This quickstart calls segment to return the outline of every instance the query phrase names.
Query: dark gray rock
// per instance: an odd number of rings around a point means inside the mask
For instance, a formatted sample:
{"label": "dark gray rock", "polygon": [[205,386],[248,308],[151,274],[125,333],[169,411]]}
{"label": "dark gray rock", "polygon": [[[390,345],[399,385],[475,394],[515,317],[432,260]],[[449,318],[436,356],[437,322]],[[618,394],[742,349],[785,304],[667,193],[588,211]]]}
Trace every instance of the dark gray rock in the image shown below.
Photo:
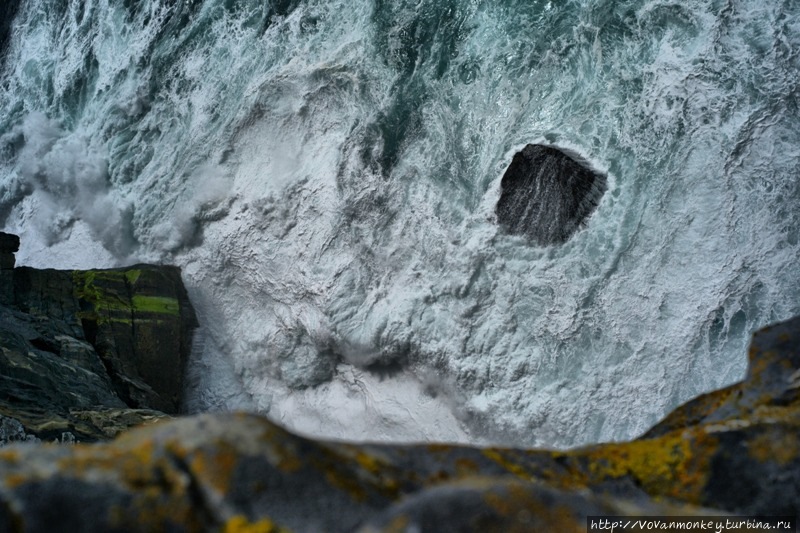
{"label": "dark gray rock", "polygon": [[607,188],[607,177],[591,168],[577,156],[554,147],[528,144],[521,152],[516,153],[501,182],[501,195],[496,207],[496,212],[500,225],[510,233],[526,236],[539,245],[563,244],[582,226],[597,206]]}
{"label": "dark gray rock", "polygon": [[[594,516],[668,515],[676,509],[648,500],[633,502],[585,491],[556,490],[543,483],[532,483],[508,477],[483,477],[477,476],[463,481],[442,484],[416,493],[391,506],[383,513],[359,529],[358,533],[395,533],[412,531],[421,533],[446,531],[459,532],[499,531],[506,532],[587,532],[587,517]],[[703,517],[704,509],[691,509],[690,514]]]}
{"label": "dark gray rock", "polygon": [[84,350],[87,343],[93,348],[107,372],[116,393],[128,407],[139,409],[153,409],[172,414],[179,412],[183,383],[184,366],[190,352],[192,331],[196,324],[196,318],[181,281],[179,268],[166,266],[137,265],[120,269],[81,271],[40,270],[25,267],[14,269],[14,302],[16,308],[44,324],[47,330],[41,341],[63,358],[97,366]]}
{"label": "dark gray rock", "polygon": [[8,270],[0,269],[0,305],[8,306],[13,304],[14,297],[13,282],[13,278],[14,270]]}
{"label": "dark gray rock", "polygon": [[[90,410],[98,406],[122,408],[127,407],[114,392],[112,384],[98,356],[91,347],[81,343],[80,339],[64,335],[60,326],[50,327],[47,322],[15,310],[0,307],[0,414],[15,418],[22,423],[26,431],[46,440],[58,439],[62,433],[71,432],[78,435],[81,440],[95,440],[97,432],[92,428],[71,420],[70,409]],[[82,346],[85,352],[80,357],[62,358],[59,353],[62,342]],[[83,358],[85,365],[77,364]]]}
{"label": "dark gray rock", "polygon": [[19,249],[20,243],[20,238],[16,235],[3,232],[0,232],[0,253],[16,253]]}
{"label": "dark gray rock", "polygon": [[20,442],[39,442],[39,439],[31,435],[26,434],[24,426],[16,419],[4,416],[0,416],[0,447],[13,443]]}
{"label": "dark gray rock", "polygon": [[191,344],[191,331],[197,322],[180,279],[180,271],[173,267],[139,265],[122,269],[82,271],[39,270],[25,267],[0,272],[0,415],[19,422],[25,433],[48,441],[91,441],[109,439],[128,427],[166,417],[180,408],[184,368]]}

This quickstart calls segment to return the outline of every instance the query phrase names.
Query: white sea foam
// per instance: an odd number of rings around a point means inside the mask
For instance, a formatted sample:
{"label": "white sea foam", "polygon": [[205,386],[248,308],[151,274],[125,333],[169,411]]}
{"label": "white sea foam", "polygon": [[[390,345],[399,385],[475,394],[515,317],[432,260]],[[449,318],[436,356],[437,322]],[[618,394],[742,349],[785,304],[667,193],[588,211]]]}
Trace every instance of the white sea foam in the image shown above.
{"label": "white sea foam", "polygon": [[130,204],[116,199],[108,181],[107,161],[102,152],[91,148],[87,140],[80,134],[68,134],[41,113],[35,112],[26,116],[23,123],[5,136],[9,141],[21,143],[18,159],[17,183],[31,195],[32,201],[27,211],[26,223],[32,225],[48,246],[68,239],[74,222],[79,221],[89,229],[94,241],[98,241],[109,252],[119,258],[125,258],[131,254],[133,243]]}
{"label": "white sea foam", "polygon": [[[190,366],[189,410],[246,408],[261,411],[300,431],[331,437],[377,440],[449,440],[566,446],[634,436],[679,402],[742,377],[746,344],[752,329],[799,312],[797,174],[800,169],[800,128],[790,95],[797,73],[798,8],[745,1],[718,13],[711,1],[626,3],[603,1],[507,7],[430,0],[377,6],[370,2],[301,2],[295,10],[260,20],[265,3],[236,11],[212,0],[169,6],[142,1],[133,13],[118,2],[69,2],[67,22],[29,2],[22,9],[0,95],[0,132],[8,158],[0,162],[0,213],[9,213],[5,226],[24,233],[20,262],[40,266],[105,266],[139,260],[179,263],[202,325]],[[497,231],[493,213],[503,171],[517,148],[536,141],[567,147],[609,174],[609,188],[585,230],[561,247],[541,248]]]}

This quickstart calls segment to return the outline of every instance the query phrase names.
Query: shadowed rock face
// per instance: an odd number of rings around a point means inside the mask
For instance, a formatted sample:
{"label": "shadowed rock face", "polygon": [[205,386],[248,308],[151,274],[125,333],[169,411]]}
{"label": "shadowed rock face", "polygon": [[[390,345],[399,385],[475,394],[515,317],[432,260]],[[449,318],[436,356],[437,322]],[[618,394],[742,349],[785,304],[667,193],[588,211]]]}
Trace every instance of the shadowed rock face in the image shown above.
{"label": "shadowed rock face", "polygon": [[12,268],[0,268],[0,444],[29,439],[90,441],[110,438],[129,427],[177,413],[180,408],[184,367],[191,345],[191,331],[197,322],[182,284],[179,268],[164,266],[140,265],[119,269],[82,271],[41,270],[25,267],[13,268],[14,253],[20,245],[17,236],[0,233],[0,258],[7,255]]}
{"label": "shadowed rock face", "polygon": [[[24,267],[14,269],[14,309],[31,317],[41,333],[38,342],[40,351],[55,353],[61,360],[68,360],[85,369],[99,372],[105,369],[117,395],[128,407],[154,409],[172,414],[179,411],[184,365],[191,347],[191,330],[197,323],[182,284],[178,267],[135,265],[121,269],[78,271],[41,270]],[[93,352],[92,357],[81,355],[87,346]],[[75,339],[68,343],[62,339],[63,334]]]}
{"label": "shadowed rock face", "polygon": [[14,269],[15,261],[14,253],[18,251],[20,243],[18,236],[11,234],[0,232],[0,270]]}
{"label": "shadowed rock face", "polygon": [[543,246],[564,243],[583,225],[590,214],[594,211],[607,188],[607,177],[595,171],[565,152],[553,147],[529,144],[520,152],[516,153],[501,182],[502,193],[496,207],[497,220],[509,233],[526,236],[536,243]]}

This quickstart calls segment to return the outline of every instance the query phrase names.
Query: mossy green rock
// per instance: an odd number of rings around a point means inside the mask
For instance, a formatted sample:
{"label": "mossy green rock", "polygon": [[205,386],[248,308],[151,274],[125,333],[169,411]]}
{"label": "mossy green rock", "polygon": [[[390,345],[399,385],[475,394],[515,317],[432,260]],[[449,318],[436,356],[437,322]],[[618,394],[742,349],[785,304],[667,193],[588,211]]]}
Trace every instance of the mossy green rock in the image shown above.
{"label": "mossy green rock", "polygon": [[180,406],[184,366],[190,350],[191,332],[197,322],[176,268],[146,265],[122,269],[83,271],[39,270],[25,267],[4,271],[0,283],[5,297],[0,303],[0,414],[20,422],[27,433],[43,440],[61,439],[63,434],[71,434],[82,442],[112,437],[127,427],[178,413]]}
{"label": "mossy green rock", "polygon": [[532,450],[441,445],[385,445],[330,442],[298,436],[259,416],[243,414],[208,414],[145,426],[124,433],[113,442],[69,447],[17,445],[0,450],[0,528],[9,531],[241,531],[355,531],[370,532],[433,531],[585,531],[587,516],[597,514],[640,516],[702,516],[726,514],[799,516],[800,512],[800,413],[795,394],[800,334],[800,319],[795,319],[757,333],[750,351],[750,371],[739,393],[726,392],[720,400],[678,410],[683,416],[670,416],[649,436],[629,442],[602,444],[566,451]]}
{"label": "mossy green rock", "polygon": [[169,413],[177,413],[180,406],[183,370],[191,348],[191,332],[196,320],[176,267],[143,265],[123,269],[80,271],[61,271],[20,268],[14,270],[16,308],[31,315],[63,325],[64,333],[88,342],[96,351],[114,386],[115,391],[128,407],[154,409]]}

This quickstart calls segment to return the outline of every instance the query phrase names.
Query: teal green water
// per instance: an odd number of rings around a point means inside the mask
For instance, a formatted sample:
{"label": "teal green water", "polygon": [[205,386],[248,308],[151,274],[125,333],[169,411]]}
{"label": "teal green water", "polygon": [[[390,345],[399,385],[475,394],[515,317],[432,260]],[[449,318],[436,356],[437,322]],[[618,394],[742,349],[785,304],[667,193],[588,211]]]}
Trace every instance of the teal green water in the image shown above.
{"label": "teal green water", "polygon": [[[392,368],[416,377],[448,407],[470,438],[562,446],[634,436],[679,402],[743,376],[747,341],[753,329],[800,312],[798,273],[800,5],[786,1],[531,1],[381,0],[229,1],[27,0],[17,12],[0,77],[0,223],[24,235],[20,259],[32,264],[70,262],[42,251],[69,242],[116,264],[144,260],[178,263],[204,320],[204,341],[195,352],[191,409],[246,407],[292,418],[294,406],[330,393],[346,365]],[[498,231],[492,217],[501,175],[514,152],[531,141],[574,149],[609,176],[609,190],[585,229],[562,247],[540,248]],[[376,401],[369,415],[401,428],[407,421]],[[348,436],[322,416],[314,431]],[[407,438],[436,438],[434,429],[408,429]]]}

